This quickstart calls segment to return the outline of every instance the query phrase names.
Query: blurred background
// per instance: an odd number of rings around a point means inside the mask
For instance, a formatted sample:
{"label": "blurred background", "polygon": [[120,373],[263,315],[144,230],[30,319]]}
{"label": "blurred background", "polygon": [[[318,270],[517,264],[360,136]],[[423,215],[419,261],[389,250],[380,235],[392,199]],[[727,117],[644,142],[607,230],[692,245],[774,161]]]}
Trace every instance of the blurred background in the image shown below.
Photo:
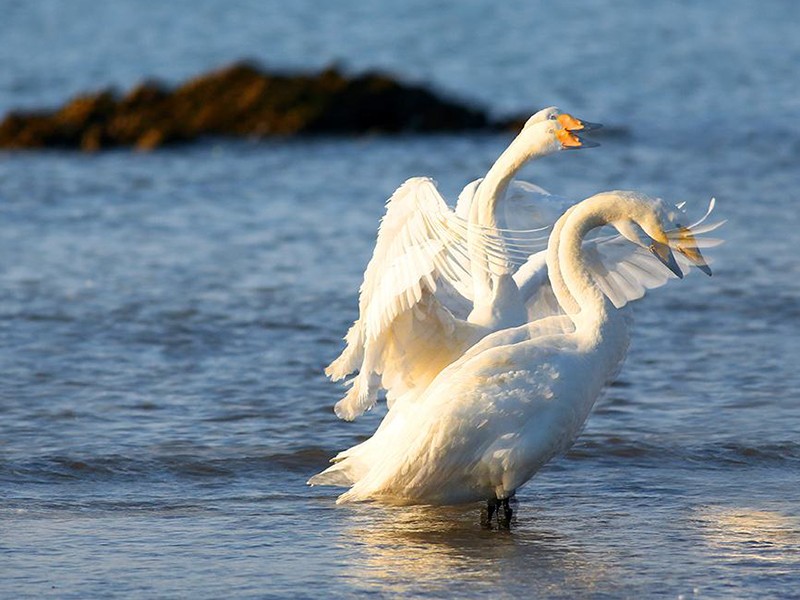
{"label": "blurred background", "polygon": [[122,91],[149,77],[173,84],[246,57],[279,70],[316,70],[335,63],[351,75],[376,68],[506,117],[552,105],[609,128],[598,149],[560,155],[526,167],[523,177],[576,200],[607,189],[634,189],[687,205],[698,217],[715,195],[726,245],[710,251],[715,275],[672,282],[639,302],[632,346],[619,380],[599,402],[573,452],[547,466],[519,495],[518,523],[510,535],[480,530],[477,509],[335,507],[336,490],[304,486],[330,456],[372,433],[383,413],[380,408],[355,423],[338,422],[331,409],[343,391],[321,374],[357,313],[357,292],[387,197],[409,176],[433,175],[447,199],[485,172],[512,137],[502,133],[297,138],[265,141],[214,139],[144,154],[123,149],[89,154],[51,150],[0,153],[0,551],[0,595],[74,597],[153,595],[346,597],[350,595],[613,597],[787,597],[796,593],[800,563],[800,278],[797,191],[800,187],[799,5],[789,0],[649,3],[603,0],[576,3],[459,1],[360,2],[187,1],[0,0],[0,116],[13,109],[55,107],[76,94],[112,86]]}
{"label": "blurred background", "polygon": [[744,127],[748,121],[771,125],[771,115],[796,118],[798,109],[794,66],[800,57],[793,39],[796,11],[792,2],[779,0],[759,6],[745,0],[734,0],[723,7],[689,2],[657,3],[643,11],[637,1],[569,3],[554,7],[544,2],[508,2],[498,6],[478,0],[392,3],[344,0],[329,8],[309,0],[286,3],[242,0],[230,2],[176,0],[167,4],[153,0],[112,2],[39,0],[33,3],[4,1],[0,109],[54,105],[77,93],[110,85],[125,89],[149,76],[173,83],[242,58],[253,58],[272,68],[315,70],[336,63],[352,72],[377,68],[484,105],[497,114],[530,112],[541,104],[567,106],[577,112],[589,108],[609,121],[624,120],[636,128],[667,123],[684,132],[694,127]]}

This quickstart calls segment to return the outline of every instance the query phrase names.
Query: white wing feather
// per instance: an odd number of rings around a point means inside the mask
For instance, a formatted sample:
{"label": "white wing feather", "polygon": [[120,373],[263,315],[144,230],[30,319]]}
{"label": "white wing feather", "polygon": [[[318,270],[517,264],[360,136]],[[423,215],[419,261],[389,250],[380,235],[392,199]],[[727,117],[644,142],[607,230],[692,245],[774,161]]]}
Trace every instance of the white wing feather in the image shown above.
{"label": "white wing feather", "polygon": [[[458,356],[485,333],[464,320],[472,299],[472,276],[466,241],[468,224],[447,206],[437,189],[434,181],[428,178],[412,178],[401,185],[388,201],[386,213],[381,223],[373,256],[366,269],[359,299],[359,318],[347,333],[345,350],[325,371],[334,380],[341,380],[358,369],[358,374],[349,381],[350,390],[335,408],[337,415],[346,419],[354,419],[374,405],[381,387],[387,390],[390,401],[416,386],[427,384],[438,371]],[[518,266],[544,244],[538,232],[515,232],[506,239],[482,233],[481,241],[490,261],[510,261]]]}

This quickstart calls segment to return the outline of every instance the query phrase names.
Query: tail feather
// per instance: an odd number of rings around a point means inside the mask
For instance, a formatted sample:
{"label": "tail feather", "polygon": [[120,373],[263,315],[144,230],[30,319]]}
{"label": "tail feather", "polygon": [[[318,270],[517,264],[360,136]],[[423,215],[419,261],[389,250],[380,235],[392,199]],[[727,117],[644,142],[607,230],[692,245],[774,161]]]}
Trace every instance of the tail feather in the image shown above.
{"label": "tail feather", "polygon": [[354,485],[365,476],[369,469],[368,462],[361,458],[361,454],[366,446],[366,441],[341,453],[332,459],[333,464],[323,471],[309,479],[307,483],[310,485],[324,485],[344,487],[349,487]]}
{"label": "tail feather", "polygon": [[310,485],[320,485],[344,487],[349,487],[354,483],[344,462],[340,462],[331,466],[324,471],[310,478],[307,483]]}

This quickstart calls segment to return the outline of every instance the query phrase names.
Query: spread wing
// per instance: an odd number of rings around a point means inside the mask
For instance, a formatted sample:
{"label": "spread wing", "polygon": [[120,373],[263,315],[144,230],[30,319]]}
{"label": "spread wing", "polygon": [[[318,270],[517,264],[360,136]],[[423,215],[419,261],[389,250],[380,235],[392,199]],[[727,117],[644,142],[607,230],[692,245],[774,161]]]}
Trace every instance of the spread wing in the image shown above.
{"label": "spread wing", "polygon": [[[448,364],[483,334],[479,329],[465,321],[472,304],[472,279],[467,240],[468,223],[449,209],[431,178],[412,178],[401,185],[388,201],[386,213],[379,228],[375,250],[366,270],[359,298],[359,317],[345,336],[346,346],[341,355],[328,366],[326,373],[332,380],[341,380],[358,369],[358,374],[349,380],[350,390],[335,408],[337,415],[346,419],[354,419],[374,405],[380,388],[385,388],[390,401],[412,388],[426,384],[444,365]],[[492,261],[522,265],[531,252],[542,247],[541,237],[518,232],[506,239],[480,231],[481,251]]]}

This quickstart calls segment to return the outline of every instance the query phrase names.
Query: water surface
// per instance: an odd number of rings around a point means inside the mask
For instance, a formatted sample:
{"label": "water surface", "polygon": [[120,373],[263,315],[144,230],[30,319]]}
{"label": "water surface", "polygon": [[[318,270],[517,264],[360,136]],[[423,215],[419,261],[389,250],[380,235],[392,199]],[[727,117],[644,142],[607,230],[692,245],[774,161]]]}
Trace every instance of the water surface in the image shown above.
{"label": "water surface", "polygon": [[0,107],[59,102],[72,93],[105,84],[129,85],[148,73],[174,80],[246,55],[279,65],[314,67],[339,58],[349,69],[382,66],[486,103],[494,111],[526,110],[555,103],[615,129],[599,149],[556,156],[525,169],[526,178],[576,199],[605,189],[631,189],[699,205],[716,195],[727,244],[715,250],[714,278],[698,274],[655,291],[637,305],[634,337],[627,363],[570,454],[550,464],[520,493],[517,522],[511,533],[481,530],[476,507],[336,507],[334,489],[304,486],[331,455],[372,433],[382,415],[379,409],[354,423],[338,422],[331,410],[341,390],[321,375],[355,314],[357,290],[387,196],[409,175],[432,174],[450,199],[469,180],[483,173],[509,140],[503,135],[482,135],[249,142],[217,141],[144,155],[122,151],[89,156],[55,152],[0,155],[0,595],[11,597],[355,597],[472,597],[792,597],[800,580],[800,270],[797,202],[800,104],[791,86],[800,44],[790,32],[798,14],[794,3],[704,5],[670,3],[644,13],[600,0],[555,11],[542,3],[515,3],[487,14],[488,3],[414,3],[387,9],[355,2],[321,13],[311,2],[216,5],[97,3],[72,3],[4,3]]}

